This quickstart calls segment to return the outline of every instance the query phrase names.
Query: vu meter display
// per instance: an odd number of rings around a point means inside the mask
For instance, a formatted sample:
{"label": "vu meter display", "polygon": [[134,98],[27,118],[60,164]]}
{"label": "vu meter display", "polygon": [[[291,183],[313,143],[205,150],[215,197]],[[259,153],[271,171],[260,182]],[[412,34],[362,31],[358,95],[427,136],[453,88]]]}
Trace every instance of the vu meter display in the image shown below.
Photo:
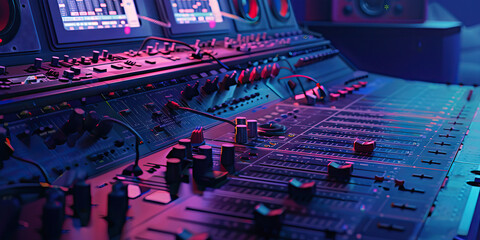
{"label": "vu meter display", "polygon": [[117,28],[132,27],[130,28],[140,27],[140,23],[138,17],[134,0],[57,0],[64,28],[69,31],[93,29],[102,29]]}
{"label": "vu meter display", "polygon": [[179,24],[191,24],[198,23],[219,22],[223,22],[223,20],[219,4],[217,0],[169,0],[174,13],[175,21]]}

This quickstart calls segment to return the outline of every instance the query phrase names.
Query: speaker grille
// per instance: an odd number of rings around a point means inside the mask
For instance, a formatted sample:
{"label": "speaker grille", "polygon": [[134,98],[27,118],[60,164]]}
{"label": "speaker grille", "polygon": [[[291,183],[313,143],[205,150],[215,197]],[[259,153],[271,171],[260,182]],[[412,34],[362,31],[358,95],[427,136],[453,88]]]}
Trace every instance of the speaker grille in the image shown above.
{"label": "speaker grille", "polygon": [[20,11],[18,8],[19,6],[17,0],[0,0],[0,45],[8,43],[12,39],[14,38],[18,30],[20,23]]}

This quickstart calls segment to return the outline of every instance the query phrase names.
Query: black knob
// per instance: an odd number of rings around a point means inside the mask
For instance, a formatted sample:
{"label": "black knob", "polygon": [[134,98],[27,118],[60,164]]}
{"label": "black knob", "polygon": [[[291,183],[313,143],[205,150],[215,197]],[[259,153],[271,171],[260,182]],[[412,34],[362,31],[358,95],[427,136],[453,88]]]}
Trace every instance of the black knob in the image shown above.
{"label": "black knob", "polygon": [[194,97],[199,95],[199,89],[198,91],[199,86],[199,82],[197,81],[194,86],[192,86],[189,84],[187,84],[185,88],[181,93],[182,97],[186,99],[187,100],[192,100],[193,98]]}
{"label": "black knob", "polygon": [[193,156],[192,151],[192,145],[191,140],[187,138],[188,139],[183,139],[179,140],[179,144],[186,147],[186,157],[190,159],[192,159]]}
{"label": "black knob", "polygon": [[91,111],[86,115],[84,123],[84,129],[89,132],[93,130],[98,123],[100,121],[98,116],[96,112],[95,111]]}
{"label": "black knob", "polygon": [[47,199],[45,204],[43,208],[42,221],[42,233],[45,239],[59,239],[61,235],[62,231],[63,224],[65,217],[65,197],[61,191],[52,189],[47,194]]}
{"label": "black knob", "polygon": [[284,208],[275,209],[271,209],[262,204],[259,204],[255,206],[254,212],[254,216],[255,226],[258,232],[263,235],[270,236],[274,236],[278,235],[281,229],[284,216]]}
{"label": "black knob", "polygon": [[223,90],[229,90],[231,86],[233,86],[237,85],[237,82],[236,77],[237,73],[235,70],[231,75],[226,74],[223,79],[220,83],[220,89]]}
{"label": "black knob", "polygon": [[67,122],[64,126],[63,129],[66,134],[71,134],[77,132],[82,132],[84,124],[85,112],[84,110],[79,108],[75,108],[71,114],[68,121]]}
{"label": "black knob", "polygon": [[196,182],[200,184],[201,184],[205,183],[206,179],[212,174],[212,169],[209,161],[206,156],[202,155],[196,155],[194,156],[193,157],[193,177]]}
{"label": "black knob", "polygon": [[182,162],[180,159],[176,158],[168,158],[167,161],[167,169],[165,175],[165,179],[166,181],[169,186],[170,195],[173,196],[177,196],[179,187],[182,180]]}
{"label": "black knob", "polygon": [[[113,123],[110,121],[104,120],[100,120],[98,124],[96,125],[92,131],[92,135],[97,138],[103,138],[107,136],[109,134],[113,127]],[[108,118],[108,116],[105,116],[105,118]]]}
{"label": "black knob", "polygon": [[235,147],[234,145],[229,143],[224,143],[226,144],[222,144],[221,149],[221,165],[223,169],[224,170],[231,174],[233,174],[235,171]]}
{"label": "black knob", "polygon": [[21,206],[19,201],[17,198],[9,197],[3,197],[0,201],[0,212],[2,213],[2,217],[0,219],[0,239],[13,239],[13,235],[15,234],[15,229],[17,229],[21,210]]}
{"label": "black knob", "polygon": [[328,165],[328,170],[327,168],[328,173],[328,177],[334,179],[348,181],[350,178],[353,171],[353,164],[340,164],[336,162],[330,162]]}
{"label": "black knob", "polygon": [[186,147],[179,144],[175,144],[167,155],[167,158],[177,158],[183,161],[186,157]]}
{"label": "black knob", "polygon": [[214,92],[219,90],[218,83],[219,83],[219,79],[220,78],[216,77],[215,78],[213,81],[209,79],[206,82],[204,86],[202,86],[201,90],[206,94],[208,95],[214,93]]}
{"label": "black knob", "polygon": [[315,194],[316,188],[316,184],[314,181],[306,183],[301,182],[296,179],[291,179],[288,184],[288,191],[291,198],[297,200],[310,200]]}
{"label": "black knob", "polygon": [[108,204],[107,215],[106,219],[108,222],[109,229],[108,230],[110,237],[114,237],[120,235],[122,231],[124,225],[126,221],[127,212],[128,208],[128,201],[127,186],[120,182],[116,182],[112,187],[112,191],[108,195]]}
{"label": "black knob", "polygon": [[75,215],[80,220],[81,226],[87,226],[90,220],[91,212],[91,186],[84,181],[79,181],[74,184],[73,189],[73,197],[74,201],[73,208]]}

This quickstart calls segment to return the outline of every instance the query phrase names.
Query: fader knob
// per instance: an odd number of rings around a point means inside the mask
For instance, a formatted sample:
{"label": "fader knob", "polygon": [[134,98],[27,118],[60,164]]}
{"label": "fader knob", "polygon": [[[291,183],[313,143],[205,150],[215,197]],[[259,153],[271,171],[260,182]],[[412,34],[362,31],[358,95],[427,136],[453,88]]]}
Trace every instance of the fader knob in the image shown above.
{"label": "fader knob", "polygon": [[231,86],[233,86],[237,84],[237,82],[236,77],[237,73],[235,70],[234,72],[230,74],[231,75],[226,74],[223,79],[219,84],[221,89],[224,90],[229,90]]}
{"label": "fader knob", "polygon": [[353,165],[351,164],[340,164],[336,162],[330,162],[328,165],[327,169],[328,173],[328,177],[340,180],[348,180],[351,176],[352,171],[353,173]]}
{"label": "fader knob", "polygon": [[235,143],[240,144],[246,144],[248,141],[248,133],[247,126],[245,125],[237,125],[235,128]]}
{"label": "fader knob", "polygon": [[315,194],[316,188],[316,184],[314,181],[306,183],[301,182],[296,179],[291,179],[288,184],[288,190],[289,194],[292,199],[303,200],[308,200],[312,198]]}
{"label": "fader knob", "polygon": [[195,234],[183,228],[179,230],[179,231],[176,235],[175,240],[211,240],[211,239],[208,233],[205,233]]}
{"label": "fader knob", "polygon": [[271,65],[268,65],[264,66],[264,67],[261,73],[261,79],[266,79],[270,77],[271,75]]}
{"label": "fader knob", "polygon": [[376,147],[376,142],[374,141],[364,141],[356,139],[354,143],[354,151],[360,153],[372,153]]}
{"label": "fader knob", "polygon": [[249,82],[249,78],[250,72],[247,68],[246,70],[242,70],[242,71],[239,76],[238,81],[239,84],[245,84]]}
{"label": "fader knob", "polygon": [[284,215],[284,208],[274,209],[270,209],[263,204],[259,204],[255,206],[254,213],[255,228],[262,234],[267,236],[278,235],[282,227]]}
{"label": "fader knob", "polygon": [[224,143],[221,147],[221,165],[223,169],[231,174],[235,172],[235,146],[232,144],[228,143]]}
{"label": "fader knob", "polygon": [[187,100],[192,100],[193,98],[194,97],[199,95],[199,91],[198,90],[199,86],[199,82],[197,81],[194,86],[192,86],[189,84],[187,84],[185,88],[181,93],[182,97],[183,97]]}
{"label": "fader knob", "polygon": [[178,143],[183,146],[185,146],[186,150],[186,157],[190,159],[193,157],[192,152],[192,144],[190,139],[180,139]]}

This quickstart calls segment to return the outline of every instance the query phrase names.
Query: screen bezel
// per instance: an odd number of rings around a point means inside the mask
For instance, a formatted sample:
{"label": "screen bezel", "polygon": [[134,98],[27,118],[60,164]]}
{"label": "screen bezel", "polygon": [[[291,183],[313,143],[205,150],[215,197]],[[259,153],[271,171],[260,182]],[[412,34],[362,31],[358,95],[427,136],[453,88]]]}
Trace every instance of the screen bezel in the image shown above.
{"label": "screen bezel", "polygon": [[[124,28],[97,29],[77,30],[70,31],[65,29],[63,23],[57,1],[55,0],[44,0],[47,12],[50,18],[50,22],[53,28],[52,36],[55,38],[55,45],[58,46],[77,43],[87,43],[95,41],[108,41],[122,39],[128,39],[144,37],[148,36],[152,34],[152,30],[148,23],[143,22],[139,19],[141,27],[131,28],[130,34],[126,35]],[[138,4],[143,1],[138,1],[134,0],[137,12],[140,16],[146,12],[145,4]]]}
{"label": "screen bezel", "polygon": [[[215,29],[210,28],[209,23],[180,24],[176,22],[172,8],[170,6],[170,0],[162,0],[164,13],[171,24],[169,31],[173,35],[198,34],[203,34],[222,33],[226,33],[231,28],[231,24],[228,18],[223,17],[223,22],[216,23]],[[217,0],[220,7],[221,11],[226,11],[229,6],[222,0]]]}

